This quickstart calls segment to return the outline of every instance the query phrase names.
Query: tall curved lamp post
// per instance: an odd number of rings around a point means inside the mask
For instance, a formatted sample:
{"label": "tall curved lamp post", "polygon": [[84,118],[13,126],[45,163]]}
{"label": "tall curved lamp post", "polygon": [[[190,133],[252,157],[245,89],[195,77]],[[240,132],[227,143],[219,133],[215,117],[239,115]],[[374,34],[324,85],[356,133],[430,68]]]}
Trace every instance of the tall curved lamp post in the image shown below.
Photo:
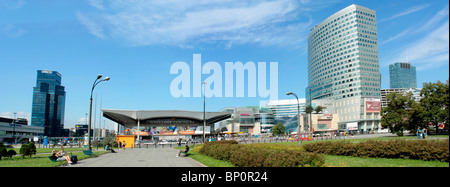
{"label": "tall curved lamp post", "polygon": [[88,150],[92,150],[91,147],[91,127],[92,109],[92,102],[93,98],[92,97],[94,89],[100,82],[105,81],[109,81],[110,79],[111,78],[107,77],[101,80],[102,76],[103,75],[99,74],[98,73],[97,78],[94,82],[91,90],[90,101],[89,117],[88,130],[88,137],[87,148]]}
{"label": "tall curved lamp post", "polygon": [[203,101],[204,99],[203,106],[203,143],[207,142],[206,141],[206,134],[205,136],[206,126],[205,111],[205,90],[207,82],[202,82],[203,86],[203,97],[204,95]]}
{"label": "tall curved lamp post", "polygon": [[297,114],[298,122],[298,133],[297,131],[298,139],[298,144],[301,145],[302,143],[300,135],[300,127],[301,129],[300,122],[300,105],[299,100],[296,94],[292,92],[288,92],[288,93],[285,94],[288,95],[292,95],[296,97],[298,105],[298,116]]}

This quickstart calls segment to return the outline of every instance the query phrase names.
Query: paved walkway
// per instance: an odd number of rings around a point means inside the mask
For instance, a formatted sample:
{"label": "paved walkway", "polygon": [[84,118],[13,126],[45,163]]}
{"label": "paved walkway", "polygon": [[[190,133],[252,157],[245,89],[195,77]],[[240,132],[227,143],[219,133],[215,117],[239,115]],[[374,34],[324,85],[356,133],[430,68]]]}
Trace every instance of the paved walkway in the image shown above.
{"label": "paved walkway", "polygon": [[99,157],[94,157],[81,160],[78,161],[78,163],[68,167],[205,167],[205,166],[191,158],[182,156],[180,157],[176,157],[179,151],[171,148],[164,148],[142,149],[133,149],[129,149],[117,151],[116,153],[108,153],[97,156]]}

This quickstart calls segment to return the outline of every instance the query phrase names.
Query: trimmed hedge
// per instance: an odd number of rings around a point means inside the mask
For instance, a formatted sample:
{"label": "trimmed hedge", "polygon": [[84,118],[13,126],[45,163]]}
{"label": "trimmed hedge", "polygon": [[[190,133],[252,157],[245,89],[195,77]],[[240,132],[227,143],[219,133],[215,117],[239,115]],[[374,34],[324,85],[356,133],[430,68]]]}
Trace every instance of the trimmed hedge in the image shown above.
{"label": "trimmed hedge", "polygon": [[207,143],[200,149],[200,153],[217,159],[231,162],[234,165],[238,167],[317,167],[324,166],[325,161],[322,155],[315,153],[309,153],[302,151],[296,150],[289,146],[278,145],[274,146],[269,146],[252,144],[248,145],[236,144],[232,142],[225,143]]}
{"label": "trimmed hedge", "polygon": [[449,162],[449,141],[423,141],[405,140],[381,141],[368,140],[360,143],[338,142],[321,142],[303,145],[303,149],[308,152],[325,154],[330,155],[336,155],[360,157],[396,158],[412,159],[425,161],[436,160],[444,162]]}

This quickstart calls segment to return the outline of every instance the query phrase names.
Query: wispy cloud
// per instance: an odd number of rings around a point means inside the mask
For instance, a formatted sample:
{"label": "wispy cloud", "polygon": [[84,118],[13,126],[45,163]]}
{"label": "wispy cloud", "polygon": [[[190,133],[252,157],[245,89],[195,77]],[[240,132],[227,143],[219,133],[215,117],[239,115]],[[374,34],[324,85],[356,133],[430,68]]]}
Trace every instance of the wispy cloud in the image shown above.
{"label": "wispy cloud", "polygon": [[386,40],[379,42],[381,46],[382,45],[383,45],[395,40],[400,38],[411,33],[413,31],[409,28],[407,29],[406,29],[403,31],[399,33],[394,36],[390,37]]}
{"label": "wispy cloud", "polygon": [[3,7],[5,7],[9,9],[18,9],[22,7],[27,4],[24,0],[0,0],[0,8]]}
{"label": "wispy cloud", "polygon": [[102,10],[106,9],[105,8],[103,4],[103,0],[88,0],[88,3],[92,6],[98,9]]}
{"label": "wispy cloud", "polygon": [[390,54],[384,56],[380,61],[385,61],[381,65],[385,67],[394,62],[400,62],[405,61],[405,50],[408,49],[408,54],[409,62],[416,66],[418,71],[428,70],[438,68],[449,63],[449,16],[448,3],[444,8],[437,12],[430,18],[426,20],[417,20],[416,24],[412,25],[394,36],[390,37],[386,40],[380,42],[381,45],[385,45],[395,40],[400,40],[400,38],[407,39],[408,42],[403,46],[389,52]]}
{"label": "wispy cloud", "polygon": [[[29,113],[21,111],[22,112],[16,112],[16,113],[15,117],[18,118],[23,118],[27,119],[29,124],[31,124],[31,113]],[[0,115],[0,117],[10,118],[14,118],[14,112],[1,112]]]}
{"label": "wispy cloud", "polygon": [[409,58],[411,62],[416,62],[418,70],[423,70],[431,68],[437,68],[445,63],[449,63],[448,53],[449,55],[449,23],[448,19],[445,23],[438,28],[422,39],[412,44],[408,49],[410,52]]}
{"label": "wispy cloud", "polygon": [[92,19],[94,18],[90,18],[85,14],[83,14],[79,12],[76,13],[76,14],[78,21],[86,27],[90,33],[100,38],[104,39],[105,37],[102,26],[94,20]]}
{"label": "wispy cloud", "polygon": [[287,0],[272,1],[268,0],[264,1],[220,0],[213,1],[199,0],[188,0],[184,1],[172,0],[157,0],[153,1],[139,0],[114,0],[106,2],[95,0],[89,0],[90,5],[97,8],[97,12],[86,13],[78,12],[77,16],[80,23],[87,27],[90,33],[100,38],[120,40],[133,46],[159,45],[159,44],[185,47],[205,43],[218,43],[228,47],[241,44],[255,44],[265,46],[284,45],[296,47],[305,43],[308,30],[312,24],[312,19],[306,14],[301,14],[298,10],[308,10],[307,1],[298,2]]}
{"label": "wispy cloud", "polygon": [[417,12],[426,8],[430,6],[430,4],[423,4],[425,5],[420,5],[414,6],[403,11],[390,17],[380,20],[379,23],[394,19],[400,17],[404,16]]}
{"label": "wispy cloud", "polygon": [[7,25],[1,26],[0,27],[0,37],[3,36],[14,38],[19,37],[23,35],[27,32],[26,30],[22,29],[10,24]]}

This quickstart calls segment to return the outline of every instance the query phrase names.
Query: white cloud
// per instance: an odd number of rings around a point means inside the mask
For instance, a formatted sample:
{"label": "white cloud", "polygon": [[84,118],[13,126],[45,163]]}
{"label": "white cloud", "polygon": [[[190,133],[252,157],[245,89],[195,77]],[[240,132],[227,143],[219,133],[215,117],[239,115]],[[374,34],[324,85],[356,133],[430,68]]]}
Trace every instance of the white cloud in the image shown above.
{"label": "white cloud", "polygon": [[23,29],[19,28],[16,27],[16,26],[9,24],[2,27],[0,27],[0,36],[4,35],[5,36],[13,38],[19,37],[24,35],[27,31]]}
{"label": "white cloud", "polygon": [[103,39],[110,38],[122,41],[133,46],[157,45],[188,46],[194,46],[201,43],[218,43],[228,47],[237,44],[280,45],[284,45],[297,47],[305,43],[307,35],[312,24],[312,19],[304,15],[300,16],[299,10],[309,9],[305,5],[295,1],[286,0],[272,1],[262,1],[220,0],[215,1],[197,0],[178,1],[174,0],[157,0],[153,1],[139,0],[111,0],[107,5],[99,1],[89,0],[90,4],[98,9],[98,13],[77,13],[78,20],[88,29],[91,34]]}
{"label": "white cloud", "polygon": [[437,68],[441,66],[449,63],[449,19],[446,22],[436,29],[424,37],[408,45],[407,45],[409,61],[416,66],[418,71]]}
{"label": "white cloud", "polygon": [[3,6],[9,9],[18,9],[22,7],[27,4],[25,1],[21,0],[0,0],[0,9]]}
{"label": "white cloud", "polygon": [[403,31],[399,33],[394,36],[390,37],[386,40],[380,42],[379,41],[380,45],[386,44],[390,42],[400,38],[411,33],[412,32],[410,28],[406,29]]}
{"label": "white cloud", "polygon": [[[21,112],[16,112],[16,113],[15,117],[18,118],[24,118],[28,120],[28,123],[30,126],[31,122],[31,113],[26,113],[28,112],[19,111]],[[2,112],[1,114],[0,112],[0,117],[10,118],[14,118],[14,112]]]}
{"label": "white cloud", "polygon": [[424,9],[430,6],[430,4],[423,4],[425,5],[420,5],[412,7],[404,11],[387,18],[383,19],[379,21],[380,23],[383,22],[400,17],[408,15]]}
{"label": "white cloud", "polygon": [[103,4],[103,0],[88,0],[88,3],[92,6],[98,9],[103,10],[105,9],[103,8],[105,8]]}
{"label": "white cloud", "polygon": [[76,14],[79,22],[84,25],[88,29],[90,33],[100,38],[104,39],[105,37],[102,26],[97,23],[86,15],[78,12]]}

